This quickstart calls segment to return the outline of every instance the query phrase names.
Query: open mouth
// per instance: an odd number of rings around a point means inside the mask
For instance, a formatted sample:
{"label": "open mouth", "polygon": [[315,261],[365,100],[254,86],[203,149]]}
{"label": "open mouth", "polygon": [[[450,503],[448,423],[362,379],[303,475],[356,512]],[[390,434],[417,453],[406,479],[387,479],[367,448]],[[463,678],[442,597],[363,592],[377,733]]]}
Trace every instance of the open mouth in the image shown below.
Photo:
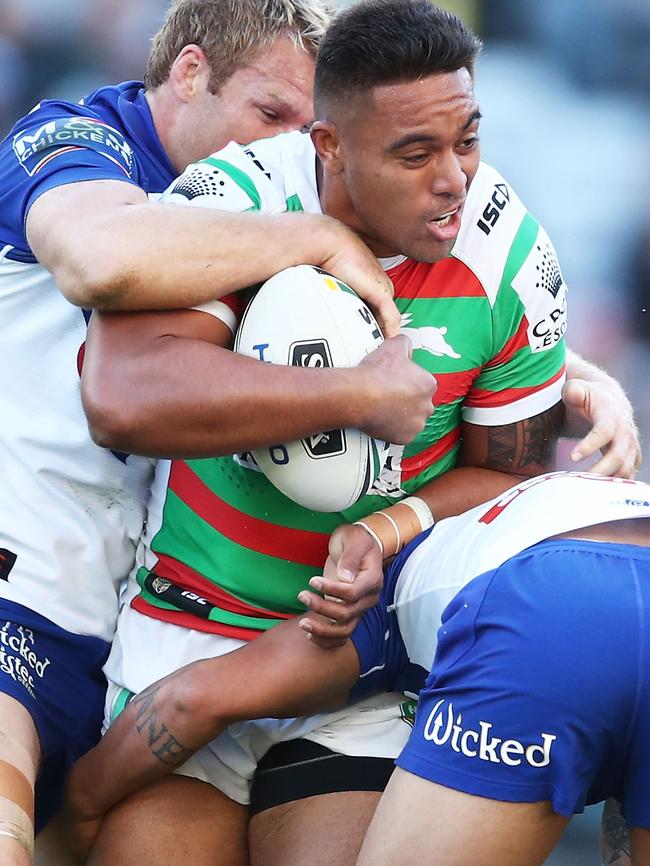
{"label": "open mouth", "polygon": [[432,218],[430,221],[434,224],[439,227],[444,227],[448,225],[455,215],[459,212],[460,208],[456,207],[455,209],[435,218]]}
{"label": "open mouth", "polygon": [[460,229],[460,219],[463,206],[459,205],[453,209],[428,220],[427,222],[429,231],[434,238],[440,241],[447,241],[454,240]]}

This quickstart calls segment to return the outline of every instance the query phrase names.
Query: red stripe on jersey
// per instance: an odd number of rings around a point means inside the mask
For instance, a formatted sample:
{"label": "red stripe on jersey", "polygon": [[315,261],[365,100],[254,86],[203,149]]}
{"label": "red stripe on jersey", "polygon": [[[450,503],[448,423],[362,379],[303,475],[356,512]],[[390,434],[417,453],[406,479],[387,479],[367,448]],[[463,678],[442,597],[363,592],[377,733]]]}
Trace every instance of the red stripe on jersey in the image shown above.
{"label": "red stripe on jersey", "polygon": [[481,283],[470,269],[461,261],[451,256],[436,263],[421,263],[408,260],[386,272],[393,283],[396,297],[409,299],[418,298],[485,297],[485,291]]}
{"label": "red stripe on jersey", "polygon": [[458,426],[439,440],[430,447],[417,454],[402,460],[401,469],[402,480],[405,481],[413,477],[429,466],[438,461],[456,446],[460,439],[460,429]]}
{"label": "red stripe on jersey", "polygon": [[466,400],[465,405],[469,407],[494,408],[503,406],[524,398],[530,395],[541,391],[560,379],[566,373],[564,364],[560,371],[544,383],[538,385],[525,388],[511,388],[498,391],[492,391],[481,389],[477,389],[473,390]]}
{"label": "red stripe on jersey", "polygon": [[296,529],[266,522],[236,509],[221,499],[181,460],[172,463],[168,487],[204,521],[235,543],[262,554],[286,560],[287,551],[291,551],[291,561],[308,566],[320,571],[328,555],[329,534]]}
{"label": "red stripe on jersey", "polygon": [[158,563],[151,571],[156,575],[166,578],[181,589],[193,592],[206,599],[212,605],[235,614],[271,619],[288,618],[289,614],[283,614],[269,609],[259,608],[229,593],[189,566],[165,554],[158,553]]}
{"label": "red stripe on jersey", "polygon": [[527,332],[529,325],[528,321],[524,315],[521,321],[518,329],[516,333],[510,337],[500,352],[491,359],[485,366],[488,369],[507,363],[517,351],[529,345]]}
{"label": "red stripe on jersey", "polygon": [[131,607],[138,612],[152,618],[190,629],[248,641],[259,637],[263,631],[239,627],[204,619],[185,612],[173,611],[159,608],[146,602],[140,595],[131,601]]}
{"label": "red stripe on jersey", "polygon": [[437,383],[437,387],[433,401],[433,406],[446,405],[454,402],[459,399],[464,399],[469,390],[474,379],[479,375],[481,368],[479,367],[463,371],[450,373],[436,373],[435,378]]}

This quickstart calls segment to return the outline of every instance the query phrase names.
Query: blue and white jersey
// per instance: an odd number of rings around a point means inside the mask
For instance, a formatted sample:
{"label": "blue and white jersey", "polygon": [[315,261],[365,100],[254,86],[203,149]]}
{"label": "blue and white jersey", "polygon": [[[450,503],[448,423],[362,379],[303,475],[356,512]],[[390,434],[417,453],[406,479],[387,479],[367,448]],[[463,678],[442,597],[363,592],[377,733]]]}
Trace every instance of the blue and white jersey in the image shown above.
{"label": "blue and white jersey", "polygon": [[392,563],[387,573],[379,604],[365,614],[352,636],[361,660],[361,677],[351,696],[356,700],[377,689],[400,690],[416,695],[433,664],[443,613],[461,589],[476,577],[498,567],[517,553],[552,536],[593,525],[631,518],[650,517],[650,484],[575,472],[558,472],[535,477],[511,488],[500,496],[463,514],[440,521],[433,529],[417,537]]}
{"label": "blue and white jersey", "polygon": [[0,596],[31,608],[69,631],[111,639],[117,610],[117,589],[120,579],[129,572],[141,528],[152,463],[140,458],[121,458],[91,443],[80,399],[78,361],[86,334],[85,312],[67,302],[58,290],[50,273],[36,261],[25,236],[25,220],[30,206],[42,193],[56,186],[88,180],[118,180],[141,187],[149,194],[160,194],[176,175],[158,139],[141,84],[134,81],[96,91],[78,104],[46,100],[18,122],[0,146],[0,319],[3,331],[0,343],[0,451]]}

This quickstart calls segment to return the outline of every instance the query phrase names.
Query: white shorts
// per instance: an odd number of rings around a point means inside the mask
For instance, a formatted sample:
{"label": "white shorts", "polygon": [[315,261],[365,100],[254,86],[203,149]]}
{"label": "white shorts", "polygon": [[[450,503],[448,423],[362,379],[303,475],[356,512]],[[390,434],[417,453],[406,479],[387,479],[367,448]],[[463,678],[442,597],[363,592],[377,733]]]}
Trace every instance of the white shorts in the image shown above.
{"label": "white shorts", "polygon": [[[248,804],[250,800],[250,786],[258,762],[273,744],[302,737],[344,755],[395,758],[404,746],[411,730],[412,719],[404,707],[407,698],[401,693],[382,693],[331,713],[289,720],[267,719],[235,723],[175,771],[208,782],[239,803]],[[136,693],[175,670],[197,660],[221,655],[243,645],[243,641],[192,630],[147,617],[126,606],[120,615],[118,629],[105,670],[109,682],[105,714],[105,726],[109,725],[124,704],[127,692]]]}

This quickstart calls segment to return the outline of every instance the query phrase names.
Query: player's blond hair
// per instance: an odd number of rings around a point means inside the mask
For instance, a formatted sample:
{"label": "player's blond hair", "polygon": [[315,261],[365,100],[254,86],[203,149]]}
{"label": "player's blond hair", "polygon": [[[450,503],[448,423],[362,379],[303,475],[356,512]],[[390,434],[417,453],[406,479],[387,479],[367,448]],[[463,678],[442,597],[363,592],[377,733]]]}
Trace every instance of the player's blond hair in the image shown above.
{"label": "player's blond hair", "polygon": [[315,55],[331,18],[331,12],[326,0],[173,0],[161,30],[154,36],[144,78],[145,88],[152,89],[167,81],[174,60],[186,45],[195,44],[202,48],[210,65],[210,91],[215,93],[234,71],[248,62],[259,50],[281,37],[288,37],[297,46]]}

